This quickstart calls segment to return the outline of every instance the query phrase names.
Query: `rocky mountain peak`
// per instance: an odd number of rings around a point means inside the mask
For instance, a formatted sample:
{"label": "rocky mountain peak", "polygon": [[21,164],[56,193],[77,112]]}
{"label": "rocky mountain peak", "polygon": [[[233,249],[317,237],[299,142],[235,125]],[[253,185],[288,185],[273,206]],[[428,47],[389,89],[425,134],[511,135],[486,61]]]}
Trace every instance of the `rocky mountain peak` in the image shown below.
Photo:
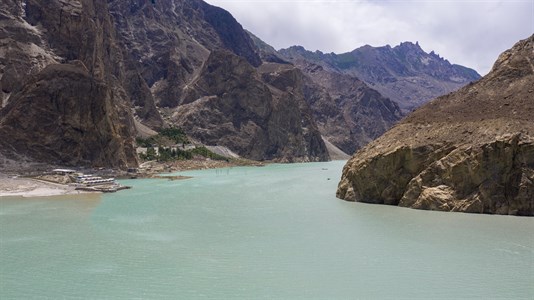
{"label": "rocky mountain peak", "polygon": [[377,90],[383,95],[398,103],[404,112],[408,112],[434,98],[455,90],[470,82],[477,80],[481,77],[474,70],[457,65],[452,65],[446,60],[433,53],[428,54],[420,47],[419,43],[404,42],[394,47],[389,46],[377,47],[366,45],[347,53],[339,54],[325,54],[308,51],[301,47],[296,46],[278,51],[289,61],[304,60],[320,65],[330,70],[357,77],[365,82],[371,87]]}
{"label": "rocky mountain peak", "polygon": [[406,42],[402,42],[397,46],[396,46],[393,48],[394,50],[408,52],[406,51],[420,52],[418,53],[424,52],[422,48],[420,46],[418,42],[418,40],[414,45],[414,43],[407,41]]}
{"label": "rocky mountain peak", "polygon": [[288,64],[288,62],[279,54],[277,52],[274,48],[265,42],[263,41],[252,33],[248,31],[246,31],[251,38],[257,48],[258,48],[262,61],[267,62],[284,64]]}

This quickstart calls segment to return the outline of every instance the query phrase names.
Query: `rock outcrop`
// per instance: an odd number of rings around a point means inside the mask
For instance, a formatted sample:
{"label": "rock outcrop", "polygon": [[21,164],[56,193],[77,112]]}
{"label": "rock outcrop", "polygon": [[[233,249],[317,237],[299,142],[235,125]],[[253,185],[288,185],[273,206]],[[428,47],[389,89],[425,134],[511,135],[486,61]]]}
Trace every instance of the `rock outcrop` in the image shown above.
{"label": "rock outcrop", "polygon": [[347,53],[339,54],[308,51],[302,47],[296,46],[280,50],[279,53],[286,59],[292,62],[300,60],[305,60],[322,66],[328,70],[357,77],[365,82],[372,88],[377,90],[384,96],[398,103],[403,112],[409,112],[434,98],[455,90],[471,82],[479,79],[480,75],[474,70],[458,65],[453,65],[433,52],[427,53],[421,49],[418,43],[405,42],[395,47],[386,46],[382,47],[363,46]]}
{"label": "rock outcrop", "polygon": [[339,198],[351,201],[396,205],[421,209],[516,215],[534,215],[534,121],[534,35],[500,55],[491,72],[479,81],[463,88],[458,91],[436,99],[417,110],[381,137],[358,152],[345,166],[337,192]]}

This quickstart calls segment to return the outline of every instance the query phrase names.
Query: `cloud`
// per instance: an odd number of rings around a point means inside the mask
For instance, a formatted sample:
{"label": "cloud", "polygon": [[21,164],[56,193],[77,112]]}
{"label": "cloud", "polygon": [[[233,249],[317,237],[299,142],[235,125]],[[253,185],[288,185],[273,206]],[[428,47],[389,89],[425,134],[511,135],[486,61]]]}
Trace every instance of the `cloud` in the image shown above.
{"label": "cloud", "polygon": [[310,50],[340,53],[347,52],[364,45],[382,46],[388,44],[393,46],[405,41],[419,41],[422,48],[428,52],[433,50],[452,63],[464,65],[475,69],[482,74],[487,74],[499,54],[512,46],[519,40],[534,34],[534,0],[505,0],[501,1],[489,0],[469,0],[465,1],[441,0],[428,1],[414,0],[318,0],[314,1],[290,0],[206,0],[211,4],[222,7],[232,13],[243,26],[276,48],[284,48],[294,45],[301,45]]}

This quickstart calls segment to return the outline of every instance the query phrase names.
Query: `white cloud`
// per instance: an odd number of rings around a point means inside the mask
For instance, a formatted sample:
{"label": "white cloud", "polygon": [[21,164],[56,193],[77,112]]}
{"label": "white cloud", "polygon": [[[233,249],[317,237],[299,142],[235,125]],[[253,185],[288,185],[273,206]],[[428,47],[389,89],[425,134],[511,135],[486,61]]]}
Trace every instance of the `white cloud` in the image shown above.
{"label": "white cloud", "polygon": [[529,36],[534,33],[534,0],[510,0],[506,1],[482,0],[453,1],[449,0],[420,1],[414,0],[336,0],[303,1],[299,0],[273,0],[269,1],[257,0],[206,0],[211,4],[222,7],[232,13],[243,26],[277,49],[297,45],[301,45],[310,50],[318,50],[338,53],[347,52],[366,44],[375,46],[396,45],[403,41],[418,41],[423,49],[429,52],[433,50],[451,62],[474,68],[481,74],[486,74],[499,54],[510,47],[516,42]]}

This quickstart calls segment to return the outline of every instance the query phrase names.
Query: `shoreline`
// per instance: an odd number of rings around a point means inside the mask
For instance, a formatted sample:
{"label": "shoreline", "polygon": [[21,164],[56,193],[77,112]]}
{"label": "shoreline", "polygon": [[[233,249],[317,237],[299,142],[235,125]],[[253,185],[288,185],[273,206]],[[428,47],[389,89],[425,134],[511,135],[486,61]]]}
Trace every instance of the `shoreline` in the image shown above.
{"label": "shoreline", "polygon": [[5,197],[20,197],[24,198],[37,197],[45,197],[67,195],[89,194],[88,192],[77,190],[74,187],[30,178],[16,178],[10,177],[4,174],[0,174],[0,198]]}
{"label": "shoreline", "polygon": [[[66,195],[77,195],[95,193],[103,193],[96,191],[88,191],[76,190],[75,187],[58,183],[27,177],[22,177],[30,173],[23,171],[17,174],[11,170],[3,170],[8,172],[0,171],[0,199],[3,197],[20,197],[24,198],[37,197],[48,197]],[[168,180],[184,180],[192,177],[177,175],[170,176],[167,174],[183,171],[211,169],[246,166],[264,166],[266,163],[245,160],[233,161],[201,160],[184,160],[186,161],[160,162],[155,161],[142,163],[140,167],[142,171],[135,174],[130,174],[125,172],[121,174],[113,174],[118,179],[127,179],[132,177],[132,175],[139,179],[150,178]]]}
{"label": "shoreline", "polygon": [[261,162],[241,159],[239,160],[222,161],[218,160],[183,160],[164,162],[149,161],[140,164],[139,168],[140,172],[137,174],[138,178],[158,178],[165,177],[160,174],[173,173],[185,171],[200,170],[214,169],[247,166],[255,166],[260,167],[265,166],[268,162]]}

